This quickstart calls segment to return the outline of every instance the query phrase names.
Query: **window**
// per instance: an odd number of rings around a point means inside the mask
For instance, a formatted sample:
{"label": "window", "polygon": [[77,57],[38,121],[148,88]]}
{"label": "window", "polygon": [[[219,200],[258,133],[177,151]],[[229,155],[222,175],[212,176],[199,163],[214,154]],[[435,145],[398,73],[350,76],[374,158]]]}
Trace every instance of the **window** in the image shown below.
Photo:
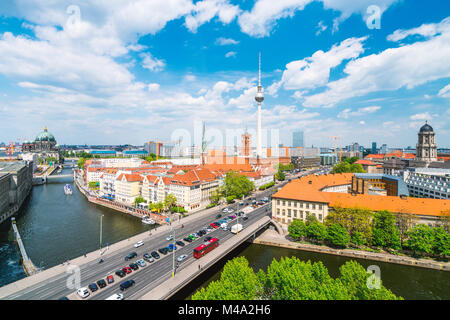
{"label": "window", "polygon": [[288,209],[288,217],[291,217],[291,209]]}
{"label": "window", "polygon": [[303,202],[300,202],[300,208],[303,208]]}
{"label": "window", "polygon": [[309,203],[306,203],[306,208],[309,209]]}
{"label": "window", "polygon": [[295,218],[297,218],[297,210],[294,209],[293,212]]}
{"label": "window", "polygon": [[291,201],[288,201],[288,206],[291,206]]}
{"label": "window", "polygon": [[314,204],[312,204],[312,209],[315,210],[316,209],[316,205]]}
{"label": "window", "polygon": [[282,213],[282,215],[285,216],[285,210],[283,208]]}
{"label": "window", "polygon": [[303,211],[300,211],[300,218],[303,219]]}
{"label": "window", "polygon": [[298,202],[294,201],[294,207],[297,207],[297,203]]}
{"label": "window", "polygon": [[277,200],[277,205],[280,205],[280,200]]}
{"label": "window", "polygon": [[317,215],[319,216],[319,221],[322,221],[322,214]]}
{"label": "window", "polygon": [[280,215],[280,209],[277,209],[277,215]]}
{"label": "window", "polygon": [[283,203],[282,203],[284,207],[286,205],[286,201],[283,200]]}
{"label": "window", "polygon": [[322,205],[320,204],[318,206],[320,211],[321,209],[322,211]]}

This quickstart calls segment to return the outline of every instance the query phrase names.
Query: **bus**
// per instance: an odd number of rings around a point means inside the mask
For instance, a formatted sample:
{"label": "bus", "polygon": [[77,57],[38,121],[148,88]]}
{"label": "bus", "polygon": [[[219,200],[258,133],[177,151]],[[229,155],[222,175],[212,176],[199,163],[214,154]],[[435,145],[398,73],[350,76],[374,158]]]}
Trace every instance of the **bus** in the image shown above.
{"label": "bus", "polygon": [[218,247],[219,243],[219,239],[217,238],[212,238],[194,249],[193,254],[194,257],[198,259],[215,248]]}

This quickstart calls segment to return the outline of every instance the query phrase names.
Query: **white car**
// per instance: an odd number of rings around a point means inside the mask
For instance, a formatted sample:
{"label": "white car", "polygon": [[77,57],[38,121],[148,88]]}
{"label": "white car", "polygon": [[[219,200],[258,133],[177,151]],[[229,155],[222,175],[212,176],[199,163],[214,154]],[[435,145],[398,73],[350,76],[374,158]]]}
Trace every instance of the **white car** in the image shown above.
{"label": "white car", "polygon": [[123,300],[124,298],[123,294],[119,293],[115,293],[117,294],[114,294],[104,300]]}
{"label": "white car", "polygon": [[173,235],[169,235],[166,239],[168,241],[172,240],[173,239]]}
{"label": "white car", "polygon": [[185,260],[188,256],[185,254],[182,255],[177,258],[178,263],[179,262],[183,262],[181,261]]}
{"label": "white car", "polygon": [[234,209],[230,208],[228,209],[228,213],[230,213],[234,212]]}
{"label": "white car", "polygon": [[133,247],[137,248],[143,245],[144,245],[144,241],[139,241],[133,245],[135,246]]}
{"label": "white car", "polygon": [[146,262],[142,259],[140,259],[136,261],[136,265],[137,263],[140,267],[144,267],[146,266]]}
{"label": "white car", "polygon": [[85,287],[83,287],[77,290],[77,294],[82,298],[85,298],[89,296],[90,294],[87,288]]}

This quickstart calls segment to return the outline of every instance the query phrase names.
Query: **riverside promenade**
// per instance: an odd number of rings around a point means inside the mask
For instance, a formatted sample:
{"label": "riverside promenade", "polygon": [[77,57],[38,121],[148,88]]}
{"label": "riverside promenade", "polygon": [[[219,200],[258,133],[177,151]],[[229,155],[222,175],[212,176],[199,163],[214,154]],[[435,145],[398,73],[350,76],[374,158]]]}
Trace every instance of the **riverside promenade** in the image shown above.
{"label": "riverside promenade", "polygon": [[444,271],[450,271],[450,262],[439,262],[428,259],[418,259],[405,256],[401,256],[385,253],[377,253],[357,250],[349,249],[336,249],[325,246],[315,245],[311,244],[299,243],[287,240],[284,236],[280,236],[276,231],[268,229],[254,240],[253,243],[271,246],[322,253],[349,257],[354,258],[379,261],[426,268]]}

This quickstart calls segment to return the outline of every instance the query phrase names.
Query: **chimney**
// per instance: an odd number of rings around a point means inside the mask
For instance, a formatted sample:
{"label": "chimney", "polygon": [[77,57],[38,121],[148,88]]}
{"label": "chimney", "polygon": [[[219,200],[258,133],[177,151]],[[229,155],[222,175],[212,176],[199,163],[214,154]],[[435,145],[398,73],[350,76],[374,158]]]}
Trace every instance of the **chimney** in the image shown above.
{"label": "chimney", "polygon": [[399,196],[401,197],[400,198],[403,200],[407,200],[407,196],[403,194]]}

